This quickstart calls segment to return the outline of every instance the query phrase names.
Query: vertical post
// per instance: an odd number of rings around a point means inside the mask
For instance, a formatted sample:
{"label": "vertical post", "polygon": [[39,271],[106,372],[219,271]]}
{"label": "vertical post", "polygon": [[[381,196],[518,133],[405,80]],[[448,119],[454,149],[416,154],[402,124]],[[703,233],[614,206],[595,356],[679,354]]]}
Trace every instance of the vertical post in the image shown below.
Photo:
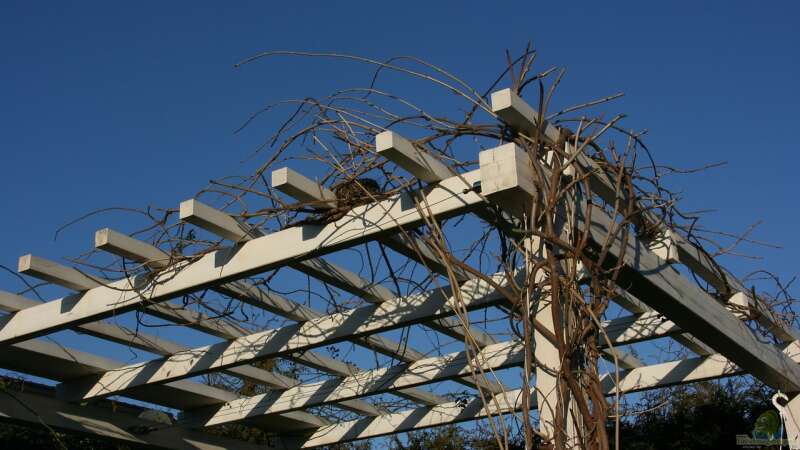
{"label": "vertical post", "polygon": [[[521,304],[526,348],[534,351],[526,353],[524,379],[526,386],[531,386],[530,377],[535,374],[536,400],[540,418],[539,433],[562,448],[571,448],[576,445],[580,423],[576,423],[577,414],[571,413],[574,403],[559,374],[564,356],[558,345],[563,339],[551,340],[553,336],[564,336],[564,327],[575,328],[575,324],[568,309],[560,302],[554,302],[560,292],[551,292],[552,285],[549,276],[562,276],[571,265],[559,263],[557,268],[542,268],[540,263],[548,257],[545,243],[538,236],[527,236],[523,242],[529,285]],[[481,152],[479,156],[481,175],[481,192],[488,200],[501,206],[504,210],[529,224],[536,192],[533,167],[529,155],[514,143]],[[555,231],[569,240],[574,221],[571,217],[575,210],[569,204],[574,199],[563,201],[553,218]],[[530,429],[526,427],[526,447],[532,447]],[[537,327],[531,326],[533,321],[537,322]]]}
{"label": "vertical post", "polygon": [[[573,396],[563,379],[564,349],[558,348],[567,342],[564,336],[571,336],[579,325],[571,307],[570,294],[572,288],[569,284],[578,282],[580,274],[572,269],[578,265],[573,259],[553,254],[539,237],[528,238],[532,257],[527,262],[528,268],[543,261],[548,263],[546,271],[540,270],[535,280],[539,286],[527,300],[532,303],[533,319],[549,333],[556,336],[556,342],[551,341],[545,334],[537,329],[533,329],[533,337],[537,402],[539,411],[539,432],[553,443],[555,448],[564,449],[582,448],[579,441],[585,436],[584,427]],[[558,201],[553,219],[553,231],[563,242],[571,242],[575,223],[577,197],[574,190]],[[557,181],[550,189],[559,189],[561,184]],[[557,283],[552,282],[553,277],[560,277]],[[551,257],[558,257],[558,261],[552,262]]]}

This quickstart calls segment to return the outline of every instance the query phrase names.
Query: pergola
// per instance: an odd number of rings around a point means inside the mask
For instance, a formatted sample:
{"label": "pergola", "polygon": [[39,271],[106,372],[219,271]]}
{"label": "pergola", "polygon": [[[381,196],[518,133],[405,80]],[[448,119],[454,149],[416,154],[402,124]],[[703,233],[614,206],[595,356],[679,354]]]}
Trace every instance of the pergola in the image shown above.
{"label": "pergola", "polygon": [[[440,255],[402,231],[436,219],[472,214],[484,219],[486,207],[500,208],[509,221],[524,215],[526,199],[536,194],[530,157],[513,142],[479,152],[479,169],[460,173],[392,130],[375,136],[376,152],[416,177],[423,187],[353,208],[337,220],[324,224],[302,224],[267,234],[195,199],[180,203],[180,220],[230,241],[231,246],[175,263],[161,248],[105,227],[95,234],[95,248],[147,266],[149,272],[109,281],[31,254],[20,257],[18,272],[73,290],[74,294],[42,303],[16,294],[0,291],[0,368],[56,381],[55,387],[27,383],[24,390],[8,389],[0,398],[0,419],[46,425],[56,429],[93,434],[121,441],[170,448],[265,448],[204,432],[205,427],[242,422],[276,432],[272,449],[312,448],[517,412],[525,401],[544,405],[550,392],[507,388],[502,382],[481,376],[481,372],[522,367],[525,347],[516,339],[500,342],[465,317],[468,310],[505,307],[504,287],[511,281],[502,272],[483,279],[466,270],[453,273],[459,284],[402,297],[325,258],[327,254],[375,240],[443,275],[452,270]],[[693,243],[664,227],[657,238],[647,241],[633,236],[612,243],[606,264],[619,266],[619,296],[614,300],[630,314],[601,323],[612,345],[604,345],[604,356],[622,369],[618,383],[611,372],[602,379],[606,396],[612,396],[746,373],[785,393],[800,393],[800,332],[775,317],[745,286]],[[246,281],[248,276],[285,266],[364,299],[368,304],[328,315]],[[199,313],[171,300],[199,290],[212,290],[295,322],[289,325],[255,332]],[[222,339],[215,344],[193,348],[104,320],[136,309]],[[492,110],[504,123],[522,133],[540,133],[551,145],[559,141],[560,131],[508,88],[492,94]],[[156,354],[150,361],[125,364],[41,338],[66,329]],[[431,356],[381,335],[387,331],[418,324],[453,338],[472,342],[479,350]],[[335,204],[335,193],[287,167],[272,172],[272,187],[299,201]],[[615,347],[670,336],[696,356],[649,366]],[[348,341],[399,360],[397,364],[364,371],[317,352],[323,346]],[[611,204],[621,195],[606,172],[590,158],[578,152],[569,163],[590,173],[591,195]],[[323,381],[305,382],[254,366],[255,361],[284,357],[331,375]],[[266,394],[247,396],[190,380],[215,371],[270,387]],[[180,410],[180,417],[171,425],[148,420],[142,407],[103,399],[115,395]],[[600,246],[618,218],[596,207],[588,219],[589,240]],[[458,402],[424,389],[426,385],[453,379],[477,394]],[[392,413],[364,399],[379,393],[391,393],[417,404],[414,408]],[[313,413],[311,408],[330,405],[358,414],[356,419],[334,423]],[[558,364],[552,351],[538,336],[537,360]],[[689,278],[690,273],[728,296],[716,299]],[[776,345],[755,334],[745,321],[754,319],[769,332]],[[547,373],[537,373],[537,383],[547,383]],[[798,429],[789,423],[790,439]],[[798,405],[792,400],[786,410],[791,411]]]}

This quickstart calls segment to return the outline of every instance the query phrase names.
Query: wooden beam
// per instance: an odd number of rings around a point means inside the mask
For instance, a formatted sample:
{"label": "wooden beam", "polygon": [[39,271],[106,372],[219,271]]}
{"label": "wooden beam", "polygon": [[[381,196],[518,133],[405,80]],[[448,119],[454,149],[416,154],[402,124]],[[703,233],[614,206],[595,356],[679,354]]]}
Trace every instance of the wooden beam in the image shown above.
{"label": "wooden beam", "polygon": [[[454,297],[449,294],[449,287],[399,298],[376,305],[366,306],[275,329],[262,331],[228,341],[201,347],[144,363],[137,363],[101,376],[68,383],[64,390],[70,400],[83,400],[95,397],[113,395],[141,385],[171,381],[260,360],[303,351],[312,348],[389,330],[452,314],[451,303]],[[461,306],[470,309],[487,306],[502,300],[502,296],[488,281],[474,280],[459,287]],[[503,274],[494,275],[494,282],[503,285],[508,282]]]}
{"label": "wooden beam", "polygon": [[[324,281],[331,282],[336,286],[358,295],[364,294],[364,299],[372,303],[379,303],[395,296],[389,290],[377,284],[373,284],[344,268],[337,266],[318,258],[312,258],[305,261],[295,262],[288,264],[293,268]],[[215,233],[222,231],[219,235],[226,238],[233,238],[240,242],[245,242],[262,235],[259,229],[251,229],[246,233],[242,230],[246,228],[233,217],[204,204],[202,208],[203,217],[196,219],[192,216],[182,218],[209,231]],[[425,323],[426,326],[462,341],[467,340],[467,333],[479,345],[487,345],[496,341],[487,334],[482,332],[476,328],[468,328],[464,326],[455,319],[447,317]],[[371,336],[367,338],[367,346],[381,351],[385,354],[408,361],[421,358],[421,354],[409,347],[377,336]],[[497,392],[504,390],[499,386],[489,387]],[[406,355],[397,355],[401,348]]]}
{"label": "wooden beam", "polygon": [[10,390],[0,395],[0,420],[16,423],[26,423],[35,427],[46,425],[56,430],[74,433],[95,435],[128,445],[179,450],[218,450],[228,448],[234,448],[244,450],[264,450],[286,448],[278,441],[275,445],[261,444],[257,445],[233,439],[209,435],[202,432],[175,426],[167,426],[138,417],[145,410],[117,403],[115,409],[110,405],[78,405],[66,403],[55,399],[47,388],[26,383],[24,391]]}
{"label": "wooden beam", "polygon": [[[1,354],[5,356],[6,363],[0,364],[1,367],[62,381],[93,373],[99,373],[109,369],[112,363],[103,363],[87,364],[87,361],[97,360],[86,355],[81,364],[87,365],[92,369],[85,369],[81,372],[64,373],[62,378],[41,371],[50,370],[61,371],[76,362],[75,351],[67,351],[63,346],[45,348],[41,343],[35,347],[39,354],[38,358],[20,356],[13,346],[28,345],[32,342],[42,342],[53,345],[45,341],[26,341],[6,348]],[[82,325],[75,330],[98,338],[129,346],[160,355],[165,355],[188,350],[185,346],[157,337],[149,335],[139,330],[133,331],[117,325],[101,322],[95,322]],[[196,383],[183,383],[178,386],[185,390],[179,395],[152,395],[150,401],[157,403],[184,402],[173,407],[194,408],[226,402],[236,398],[236,394]],[[300,382],[278,374],[274,374],[252,366],[238,366],[225,371],[231,375],[279,388],[295,386]],[[0,290],[0,311],[13,312],[35,305],[39,302]],[[316,417],[304,412],[297,412],[286,419],[297,423],[306,422],[312,427],[318,425]],[[41,355],[50,353],[50,358],[62,358],[49,362],[42,362]],[[29,352],[31,347],[21,347]],[[30,365],[25,368],[26,361],[30,361]]]}
{"label": "wooden beam", "polygon": [[[155,313],[161,317],[180,323],[184,322],[197,329],[217,335],[226,339],[230,339],[243,336],[247,334],[244,330],[238,327],[229,326],[226,322],[209,320],[205,316],[181,307],[173,307],[167,304],[156,304],[148,307],[148,312]],[[47,277],[55,281],[59,281],[86,290],[105,284],[111,284],[109,280],[98,281],[87,277],[75,269],[63,266],[41,258],[29,258],[36,262],[36,269],[32,274],[41,277]],[[284,389],[297,385],[298,381],[278,374],[251,366],[244,365],[226,370],[229,374],[268,385],[272,388]],[[145,244],[131,238],[124,239],[122,234],[100,229],[103,237],[100,241],[107,249],[124,248],[129,255],[133,255],[138,251],[144,249]],[[382,412],[372,405],[361,402],[351,402],[340,406],[349,410],[370,415],[376,415]],[[156,257],[155,246],[146,253]],[[163,255],[158,255],[157,260],[164,260]],[[128,245],[139,242],[137,247]]]}
{"label": "wooden beam", "polygon": [[[51,342],[43,339],[34,339],[6,347],[0,354],[0,367],[10,370],[52,380],[61,381],[97,374],[123,367],[123,363]],[[126,396],[142,401],[160,404],[170,408],[187,409],[223,404],[234,400],[239,397],[231,392],[187,380],[178,382],[168,383],[159,387],[154,386],[146,387],[126,393]]]}
{"label": "wooden beam", "polygon": [[249,231],[245,225],[231,217],[228,214],[213,208],[195,199],[190,199],[180,203],[179,214],[180,220],[193,224],[204,229],[212,231],[213,233],[235,242],[238,236],[245,234]]}
{"label": "wooden beam", "polygon": [[669,229],[665,229],[653,239],[647,242],[648,248],[657,256],[669,264],[675,264],[680,263],[677,244],[677,233]]}
{"label": "wooden beam", "polygon": [[[619,289],[616,296],[612,300],[625,310],[638,314],[652,311],[651,308],[622,289]],[[687,333],[680,333],[672,336],[674,340],[699,356],[706,356],[714,353],[713,349],[704,344],[700,341]]]}
{"label": "wooden beam", "polygon": [[507,342],[488,346],[473,357],[472,352],[462,351],[438,357],[427,358],[411,363],[376,369],[359,373],[345,379],[329,380],[301,385],[285,391],[265,394],[229,402],[224,405],[211,407],[185,414],[181,420],[182,424],[189,427],[205,427],[235,422],[261,415],[266,415],[314,407],[333,402],[357,398],[467,376],[482,371],[497,370],[522,364],[523,348],[519,342]]}
{"label": "wooden beam", "polygon": [[[68,399],[75,400],[112,395],[144,384],[159,383],[185,378],[250,362],[302,351],[316,347],[393,329],[452,314],[452,298],[444,288],[434,291],[403,297],[377,305],[367,306],[276,329],[262,331],[228,341],[197,348],[168,357],[130,365],[98,377],[69,383],[64,389]],[[460,286],[462,306],[473,309],[498,302],[503,298],[490,284],[482,279]],[[497,276],[497,282],[505,283],[505,276]]]}
{"label": "wooden beam", "polygon": [[[297,444],[303,448],[313,448],[338,443],[348,442],[404,432],[480,419],[486,417],[490,412],[483,408],[479,399],[473,398],[466,403],[450,402],[432,407],[412,409],[379,417],[344,422],[321,428],[304,440],[298,440]],[[693,358],[689,360],[676,361],[629,371],[623,374],[622,385],[625,393],[661,388],[677,383],[686,383],[724,376],[733,375],[730,362],[726,362],[719,354],[709,358]],[[502,413],[508,413],[519,411],[521,407],[522,391],[515,390],[495,397],[503,406]],[[603,377],[605,393],[608,396],[614,395],[613,382],[613,373]],[[498,411],[489,407],[493,416]],[[531,406],[536,407],[535,401],[532,397]]]}
{"label": "wooden beam", "polygon": [[[800,366],[787,358],[774,346],[760,342],[746,325],[738,320],[724,307],[704,291],[667,265],[636,237],[628,236],[626,248],[622,248],[619,239],[612,242],[611,250],[604,263],[608,268],[621,266],[618,285],[630,286],[627,290],[656,310],[668,316],[679,326],[704,342],[771,386],[789,392],[800,392]],[[531,132],[544,128],[544,135],[555,142],[558,130],[548,131],[552,125],[541,122],[541,117],[511,91],[507,90],[498,96],[509,100],[498,104],[498,108],[493,108],[504,121],[517,128]],[[605,242],[609,231],[617,228],[612,218],[600,208],[593,208],[591,218],[592,222],[589,227],[594,245],[599,246]],[[595,189],[596,185],[604,185],[598,176],[602,177],[604,173],[590,177],[590,187],[603,197],[602,187]],[[579,154],[575,161],[588,159]]]}
{"label": "wooden beam", "polygon": [[[23,341],[31,338],[134,309],[144,302],[157,303],[194,291],[272,269],[291,261],[314,257],[360,243],[385,233],[391,233],[404,226],[413,227],[424,221],[409,194],[399,194],[386,200],[358,207],[339,220],[324,226],[308,225],[293,227],[255,239],[234,248],[216,250],[195,261],[175,265],[176,272],[166,271],[153,279],[143,276],[136,276],[116,281],[108,286],[101,286],[82,293],[49,302],[18,312],[0,323],[0,344]],[[443,181],[423,194],[432,214],[442,217],[466,213],[470,208],[483,202],[480,196],[468,189],[479,177],[479,172],[473,171]]]}
{"label": "wooden beam", "polygon": [[[656,310],[671,318],[680,328],[698,338],[771,386],[789,392],[800,392],[800,365],[786,358],[775,346],[760,341],[747,326],[708,294],[650,252],[648,248],[634,237],[628,236],[626,248],[622,248],[619,240],[613,241],[605,265],[621,264],[618,279],[620,285],[629,286],[627,290]],[[604,242],[612,224],[611,218],[596,208],[592,213],[592,222],[589,227],[594,245]]]}
{"label": "wooden beam", "polygon": [[337,198],[334,192],[287,167],[283,167],[272,172],[271,177],[271,181],[272,187],[304,203],[308,203],[315,207],[322,208],[331,208],[336,206]]}
{"label": "wooden beam", "polygon": [[[683,264],[721,293],[735,294],[737,292],[749,293],[739,280],[714,261],[707,252],[688,241],[675,231],[664,229],[662,224],[662,236],[668,236],[671,246],[661,257],[670,262],[679,262]],[[559,141],[560,132],[558,128],[543,119],[541,115],[509,88],[491,94],[492,108],[499,118],[516,130],[524,132],[529,136],[539,135],[551,145]],[[588,179],[591,190],[608,204],[614,204],[618,196],[627,200],[627,192],[618,192],[615,183],[601,167],[591,158],[582,153],[578,153],[574,161],[589,175]],[[753,299],[752,304],[756,319],[761,325],[769,329],[778,338],[785,343],[800,339],[800,331],[776,317],[766,307],[763,302]],[[657,225],[657,219],[648,216],[647,220]],[[644,216],[650,215],[645,211]]]}
{"label": "wooden beam", "polygon": [[390,160],[416,177],[428,183],[434,183],[453,176],[456,172],[432,155],[396,133],[391,131],[385,131],[375,136],[376,150],[378,154]]}
{"label": "wooden beam", "polygon": [[[214,290],[228,296],[239,299],[249,304],[269,311],[296,321],[304,321],[321,317],[325,315],[274,293],[267,293],[246,281],[241,280],[215,287]],[[166,255],[154,246],[106,228],[104,232],[106,243],[102,249],[122,256],[126,255],[134,261],[150,264],[154,261],[163,261]],[[361,369],[311,351],[307,351],[297,355],[289,355],[288,359],[294,360],[300,363],[337,376],[349,376]],[[361,344],[393,356],[413,360],[421,358],[422,354],[405,349],[401,344],[376,336],[369,336]],[[440,403],[443,399],[433,394],[415,389],[397,391],[397,395],[428,405]],[[321,271],[325,269],[334,270],[335,266],[330,267],[321,259],[308,260],[309,265]],[[335,276],[348,280],[357,276],[337,268]],[[238,330],[222,337],[226,339],[234,339],[248,334]],[[371,406],[364,404],[361,412],[366,413]],[[374,288],[369,291],[389,295],[378,289]],[[248,240],[248,236],[242,235],[241,240]],[[291,387],[295,384],[280,387],[282,388]]]}
{"label": "wooden beam", "polygon": [[[449,269],[448,264],[420,238],[416,236],[409,231],[379,238],[379,241],[394,251],[410,259],[419,263],[433,273],[437,273],[447,278]],[[472,278],[471,275],[459,267],[451,267],[458,282],[464,282]]]}
{"label": "wooden beam", "polygon": [[[295,269],[315,278],[358,296],[371,303],[377,303],[396,297],[393,293],[382,285],[365,280],[358,275],[343,268],[320,259],[310,259],[291,265]],[[273,186],[296,199],[306,202],[324,202],[327,197],[326,190],[335,200],[335,195],[320,185],[287,168],[272,172]],[[496,342],[492,337],[476,328],[463,326],[457,319],[449,318],[443,318],[425,325],[435,330],[459,340],[464,341],[468,332],[478,345],[483,346]],[[254,233],[241,236],[242,241],[258,235]],[[217,224],[231,230],[232,225],[226,220],[227,224]],[[395,243],[404,240],[403,238],[389,239]],[[276,185],[276,178],[284,183]]]}
{"label": "wooden beam", "polygon": [[31,254],[20,256],[18,264],[18,272],[27,275],[58,285],[77,291],[85,291],[101,285],[96,279],[75,269],[64,266],[60,264]]}
{"label": "wooden beam", "polygon": [[288,444],[290,448],[296,446],[303,448],[315,448],[337,443],[343,443],[432,427],[469,421],[496,415],[512,413],[519,410],[522,404],[522,396],[526,395],[523,390],[513,390],[504,393],[494,394],[489,397],[488,405],[484,406],[478,397],[472,398],[464,402],[448,402],[432,407],[411,409],[378,417],[344,422],[321,428],[306,438],[299,438],[296,443]]}
{"label": "wooden beam", "polygon": [[132,261],[142,263],[153,269],[162,269],[168,266],[171,261],[170,255],[158,248],[154,246],[123,234],[109,228],[105,228],[95,232],[95,248],[101,250],[117,255]]}
{"label": "wooden beam", "polygon": [[[690,358],[651,365],[624,372],[620,380],[619,389],[620,393],[629,393],[658,388],[744,374],[743,370],[727,358],[720,354],[713,354],[707,356]],[[795,362],[800,362],[800,341],[796,341],[783,348],[782,352],[789,359]],[[613,374],[607,374],[600,378],[607,395],[614,395],[616,391]]]}

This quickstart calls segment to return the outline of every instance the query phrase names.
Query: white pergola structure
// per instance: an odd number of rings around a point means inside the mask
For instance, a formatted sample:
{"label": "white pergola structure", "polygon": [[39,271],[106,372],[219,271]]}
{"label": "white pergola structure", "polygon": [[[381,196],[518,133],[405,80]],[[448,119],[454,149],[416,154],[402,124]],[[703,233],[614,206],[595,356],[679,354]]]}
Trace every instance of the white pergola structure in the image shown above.
{"label": "white pergola structure", "polygon": [[[0,394],[0,418],[142,444],[178,449],[256,448],[253,444],[206,434],[202,428],[242,422],[278,433],[270,445],[276,449],[312,448],[517,412],[526,396],[533,405],[546,403],[549,392],[511,389],[476,373],[520,366],[523,360],[523,344],[515,340],[500,342],[467,320],[462,311],[503,306],[505,275],[496,275],[491,283],[457,269],[458,284],[403,297],[323,258],[327,254],[375,239],[434,271],[447,274],[447,266],[436,253],[400,230],[421,225],[427,219],[482,213],[490,203],[514,217],[527,196],[535,194],[530,158],[513,143],[480,152],[480,168],[460,174],[396,133],[388,131],[376,136],[376,151],[419,179],[425,188],[356,207],[332,223],[299,225],[267,234],[195,199],[180,203],[180,220],[230,241],[230,246],[175,264],[162,249],[107,228],[95,233],[96,248],[148,266],[151,273],[108,281],[30,254],[19,258],[19,272],[75,291],[74,295],[43,302],[0,291],[0,367],[56,381],[55,387],[34,385]],[[634,237],[612,244],[607,264],[620,266],[618,303],[630,314],[601,324],[614,346],[603,349],[608,360],[617,360],[622,370],[619,384],[611,373],[602,380],[609,396],[746,373],[790,395],[800,391],[800,333],[774,317],[738,280],[711,260],[704,251],[666,228],[657,242],[644,242]],[[286,266],[364,299],[369,304],[328,315],[247,282],[246,277]],[[170,300],[200,290],[213,290],[295,322],[289,325],[255,332],[199,313]],[[219,338],[214,344],[193,348],[104,320],[136,309]],[[67,329],[156,354],[150,361],[126,364],[57,344],[41,337]],[[480,352],[463,351],[432,357],[381,335],[385,332],[418,323],[445,335],[473,342]],[[492,94],[492,109],[501,121],[523,133],[541,131],[545,139],[557,143],[560,130],[548,123],[538,123],[539,114],[509,89]],[[697,356],[650,366],[614,347],[671,335]],[[272,173],[272,187],[299,201],[334,206],[335,193],[286,167]],[[397,359],[399,364],[364,371],[319,353],[319,348],[346,340]],[[325,381],[305,382],[253,366],[254,361],[284,357],[331,374]],[[266,394],[246,396],[193,381],[193,377],[217,371],[270,387]],[[607,174],[589,158],[578,154],[572,163],[591,173],[592,194],[611,204],[619,194]],[[104,399],[111,396],[138,400],[182,411],[177,422],[169,424],[148,421],[139,406]],[[481,394],[457,402],[426,390],[423,386],[452,379]],[[391,413],[364,398],[388,392],[417,403],[416,408]],[[616,218],[596,208],[591,215],[590,239],[601,245]],[[325,404],[355,412],[359,418],[334,424],[310,411]],[[755,317],[780,344],[763,342],[742,319]],[[714,298],[684,275],[690,272],[721,292],[734,292],[728,299]],[[542,364],[555,363],[544,344],[536,353]],[[797,410],[799,399],[788,404],[787,413]],[[790,423],[790,435],[799,431]]]}

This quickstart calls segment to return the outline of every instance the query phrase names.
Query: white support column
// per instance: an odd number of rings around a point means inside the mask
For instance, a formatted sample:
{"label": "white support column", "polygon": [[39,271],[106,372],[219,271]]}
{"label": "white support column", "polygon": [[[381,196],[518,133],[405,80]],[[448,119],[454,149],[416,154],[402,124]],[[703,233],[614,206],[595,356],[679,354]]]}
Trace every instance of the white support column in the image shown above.
{"label": "white support column", "polygon": [[774,402],[778,408],[783,418],[785,426],[787,439],[790,449],[795,450],[800,449],[800,395],[797,395],[784,405],[777,403],[781,400],[774,400]]}
{"label": "white support column", "polygon": [[[481,172],[481,193],[507,211],[519,218],[527,217],[531,212],[532,199],[536,194],[533,170],[528,154],[515,144],[511,143],[493,149],[480,152],[479,157]],[[558,411],[562,413],[560,422],[566,425],[569,421],[568,411],[570,402],[562,398],[558,388],[558,371],[561,366],[561,360],[556,344],[544,336],[539,330],[534,328],[533,333],[534,351],[532,364],[536,379],[536,402],[539,406],[539,432],[553,440],[558,432],[556,428]],[[529,305],[531,317],[552,333],[556,328],[564,325],[554,323],[550,296],[546,294],[530,292],[526,300]],[[538,238],[531,237],[524,239],[527,247],[526,267],[530,268],[532,262],[544,257],[544,250]],[[541,272],[538,281],[544,280]],[[534,303],[534,298],[538,298],[538,302]],[[532,275],[528,272],[527,279]]]}

